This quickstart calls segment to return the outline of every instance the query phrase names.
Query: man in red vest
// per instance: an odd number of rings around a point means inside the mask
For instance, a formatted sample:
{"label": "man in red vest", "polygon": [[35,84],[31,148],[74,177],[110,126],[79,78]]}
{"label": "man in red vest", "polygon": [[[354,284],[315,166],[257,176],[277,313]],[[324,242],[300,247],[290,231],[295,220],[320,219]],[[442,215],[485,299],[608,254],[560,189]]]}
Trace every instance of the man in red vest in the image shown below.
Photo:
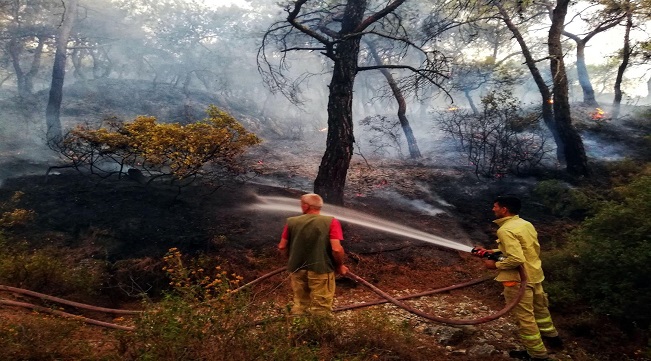
{"label": "man in red vest", "polygon": [[278,249],[287,257],[294,302],[291,313],[295,315],[310,314],[327,314],[331,312],[335,293],[335,273],[343,275],[347,273],[348,269],[344,264],[344,250],[341,244],[343,233],[339,221],[333,217],[319,215],[324,202],[319,195],[311,193],[300,196],[302,215],[288,218],[282,234]]}

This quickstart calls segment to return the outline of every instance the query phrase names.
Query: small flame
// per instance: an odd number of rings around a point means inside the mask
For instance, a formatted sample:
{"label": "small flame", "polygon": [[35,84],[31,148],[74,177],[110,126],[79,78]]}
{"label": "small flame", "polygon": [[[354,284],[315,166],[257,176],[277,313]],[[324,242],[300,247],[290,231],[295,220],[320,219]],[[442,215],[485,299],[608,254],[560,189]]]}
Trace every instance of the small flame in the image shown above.
{"label": "small flame", "polygon": [[601,109],[600,108],[596,108],[595,112],[592,112],[591,114],[591,118],[594,120],[603,120],[605,116],[605,112]]}
{"label": "small flame", "polygon": [[322,132],[327,131],[328,128],[326,127],[327,128],[323,128],[318,131]]}
{"label": "small flame", "polygon": [[455,111],[459,109],[458,107],[452,106],[447,109],[449,111]]}
{"label": "small flame", "polygon": [[553,104],[554,102],[554,101],[551,97],[548,101],[549,104]]}

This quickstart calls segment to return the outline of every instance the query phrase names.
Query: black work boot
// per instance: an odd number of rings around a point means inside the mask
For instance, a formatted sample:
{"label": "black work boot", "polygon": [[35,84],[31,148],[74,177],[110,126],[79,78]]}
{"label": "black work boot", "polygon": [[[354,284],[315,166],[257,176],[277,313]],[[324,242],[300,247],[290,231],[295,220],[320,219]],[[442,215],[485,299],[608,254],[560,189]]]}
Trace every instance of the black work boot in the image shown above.
{"label": "black work boot", "polygon": [[558,336],[552,337],[546,336],[542,336],[543,341],[547,344],[548,347],[552,349],[557,350],[563,349],[563,343],[562,339]]}
{"label": "black work boot", "polygon": [[541,361],[550,360],[552,359],[546,358],[541,358],[531,357],[526,350],[514,350],[509,352],[509,357],[527,361]]}

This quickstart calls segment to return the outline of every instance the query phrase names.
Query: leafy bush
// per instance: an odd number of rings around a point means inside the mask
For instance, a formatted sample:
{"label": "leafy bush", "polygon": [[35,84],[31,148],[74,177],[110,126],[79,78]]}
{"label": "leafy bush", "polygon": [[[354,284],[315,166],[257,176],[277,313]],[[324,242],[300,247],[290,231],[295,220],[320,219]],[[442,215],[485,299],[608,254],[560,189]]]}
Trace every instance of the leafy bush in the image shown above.
{"label": "leafy bush", "polygon": [[78,334],[82,328],[82,324],[74,321],[57,319],[49,316],[30,314],[17,319],[13,317],[9,318],[0,318],[0,346],[3,360],[97,360],[98,352],[96,348],[96,342],[92,340],[79,338]]}
{"label": "leafy bush", "polygon": [[96,295],[104,280],[104,262],[90,260],[82,262],[78,259],[71,257],[71,251],[65,249],[50,247],[34,250],[30,250],[26,244],[22,243],[10,246],[0,244],[0,283],[44,293],[60,296],[65,296],[73,294],[83,298],[89,298],[89,296]]}
{"label": "leafy bush", "polygon": [[175,360],[329,360],[344,359],[348,360],[391,359],[412,360],[425,359],[426,349],[416,347],[418,340],[413,337],[413,328],[405,324],[395,325],[379,312],[354,312],[341,317],[290,317],[286,315],[283,307],[278,307],[272,302],[254,306],[254,298],[242,291],[234,292],[240,284],[242,278],[233,273],[229,274],[220,267],[205,268],[206,260],[185,258],[178,250],[172,248],[164,258],[164,270],[169,276],[172,289],[161,302],[147,305],[147,310],[136,322],[136,332],[121,335],[123,350],[121,360]]}
{"label": "leafy bush", "polygon": [[[651,249],[649,245],[651,241],[651,175],[648,171],[641,174],[628,184],[615,189],[616,197],[609,201],[601,203],[593,216],[585,220],[571,235],[571,244],[556,259],[546,260],[553,287],[562,288],[569,300],[579,298],[591,306],[594,312],[622,321],[630,322],[644,328],[651,326],[651,287],[648,281],[648,276],[651,272]],[[558,264],[558,268],[550,268],[549,263]],[[569,295],[573,289],[575,295]]]}
{"label": "leafy bush", "polygon": [[539,182],[534,189],[535,194],[542,204],[549,208],[552,214],[562,217],[569,217],[581,220],[592,207],[595,200],[585,193],[585,191],[571,186],[558,180],[545,180]]}
{"label": "leafy bush", "polygon": [[[88,259],[81,263],[79,258],[74,256],[72,250],[52,247],[48,247],[40,249],[31,249],[26,242],[10,242],[10,235],[5,235],[0,232],[0,283],[46,293],[53,293],[60,296],[74,294],[81,296],[95,295],[103,281],[104,263]],[[35,215],[34,211],[16,208],[22,195],[22,192],[16,192],[9,201],[0,203],[0,231],[26,225]]]}
{"label": "leafy bush", "polygon": [[0,229],[6,228],[5,229],[19,226],[23,226],[33,219],[35,215],[34,211],[20,208],[17,208],[19,202],[24,193],[17,191],[8,202],[0,202]]}
{"label": "leafy bush", "polygon": [[608,314],[620,319],[635,321],[648,326],[651,322],[651,288],[648,281],[648,276],[651,272],[651,250],[649,246],[651,239],[651,175],[643,175],[628,185],[617,189],[622,199],[605,203],[595,215],[589,219],[572,235],[577,245],[578,259],[578,287],[588,298],[596,311],[604,314]]}
{"label": "leafy bush", "polygon": [[440,115],[437,121],[441,123],[441,129],[456,140],[462,152],[466,155],[468,163],[474,167],[476,176],[493,177],[501,177],[507,174],[519,174],[530,171],[540,165],[550,151],[546,145],[547,137],[539,125],[539,119],[537,115],[523,113],[519,103],[508,90],[501,92],[492,92],[482,98],[482,111],[476,114],[459,110],[451,110]]}
{"label": "leafy bush", "polygon": [[163,177],[170,178],[177,185],[188,184],[198,177],[214,182],[226,177],[234,176],[243,172],[242,166],[237,157],[242,154],[246,148],[259,143],[260,139],[248,131],[231,116],[212,105],[208,110],[208,118],[200,122],[184,125],[177,123],[166,124],[156,123],[155,117],[139,116],[132,122],[122,123],[110,122],[108,127],[94,130],[87,126],[79,126],[71,131],[60,144],[56,145],[58,151],[77,169],[87,169],[90,173],[106,176],[116,173],[122,174],[132,169],[138,180],[144,183]]}

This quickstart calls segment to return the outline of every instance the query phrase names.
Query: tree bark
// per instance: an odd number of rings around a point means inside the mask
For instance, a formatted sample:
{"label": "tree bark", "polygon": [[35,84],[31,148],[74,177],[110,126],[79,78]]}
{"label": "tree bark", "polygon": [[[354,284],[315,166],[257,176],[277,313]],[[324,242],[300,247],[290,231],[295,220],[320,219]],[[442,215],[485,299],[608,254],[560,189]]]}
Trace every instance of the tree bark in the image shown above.
{"label": "tree bark", "polygon": [[589,106],[598,107],[599,105],[595,97],[595,93],[591,83],[585,60],[585,47],[586,45],[584,41],[577,41],[577,60],[576,64],[578,76],[579,83],[582,89],[583,93],[583,102]]}
{"label": "tree bark", "polygon": [[26,72],[23,71],[20,62],[20,56],[23,50],[23,45],[19,43],[18,39],[11,39],[8,44],[8,50],[17,79],[17,85],[19,96],[23,98],[26,98],[31,96],[33,92],[33,80],[39,72],[42,58],[43,49],[45,41],[44,37],[38,37],[38,44],[34,51],[30,68],[30,70]]}
{"label": "tree bark", "polygon": [[[582,38],[576,35],[563,30],[562,34],[576,42],[577,46],[577,62],[576,64],[579,82],[583,92],[584,102],[586,105],[598,107],[599,105],[595,97],[595,93],[591,83],[585,60],[585,48],[590,39],[596,35],[609,29],[617,25],[622,20],[623,16],[617,16],[605,19],[599,23],[596,27]],[[553,16],[551,4],[549,4],[548,7],[550,11],[550,17]]]}
{"label": "tree bark", "polygon": [[557,161],[561,164],[566,164],[565,153],[565,146],[563,140],[560,136],[555,123],[554,114],[554,110],[552,106],[552,95],[550,90],[536,65],[536,61],[533,57],[522,35],[517,27],[512,21],[501,2],[496,2],[495,4],[504,22],[512,33],[520,46],[523,55],[525,59],[525,63],[530,71],[542,97],[541,106],[543,120],[553,136],[557,148]]}
{"label": "tree bark", "polygon": [[[406,138],[411,159],[419,159],[422,157],[412,130],[406,115],[406,102],[402,92],[389,70],[385,68],[381,68],[380,71],[385,78],[398,104],[398,110],[397,115]],[[369,41],[365,41],[369,48],[369,50],[377,65],[384,65],[384,63],[380,57],[373,43]]]}
{"label": "tree bark", "polygon": [[552,19],[548,39],[548,46],[550,58],[550,66],[553,79],[553,106],[555,122],[558,133],[564,145],[564,151],[567,164],[566,168],[569,174],[579,176],[586,176],[590,173],[587,164],[587,159],[581,138],[577,131],[572,124],[568,92],[568,85],[566,72],[563,57],[563,51],[561,41],[561,35],[563,30],[565,17],[570,0],[557,0],[556,7],[553,11]]}
{"label": "tree bark", "polygon": [[317,176],[314,183],[314,192],[322,196],[327,203],[338,205],[343,205],[344,189],[347,173],[353,153],[354,141],[352,111],[353,90],[354,82],[357,72],[357,63],[360,47],[361,35],[350,36],[362,21],[367,4],[367,0],[350,0],[347,5],[342,20],[340,33],[342,37],[341,41],[336,43],[334,50],[333,74],[329,87],[330,92],[327,109],[328,115],[328,131],[326,143],[326,150],[322,159]]}
{"label": "tree bark", "polygon": [[474,115],[478,115],[479,113],[479,111],[474,102],[470,93],[470,90],[464,90],[463,92],[469,104]]}
{"label": "tree bark", "polygon": [[630,38],[630,32],[633,25],[632,16],[631,4],[627,1],[626,25],[625,29],[624,42],[622,53],[622,62],[618,68],[616,80],[614,86],[615,93],[612,110],[612,118],[614,119],[618,118],[620,112],[621,102],[623,95],[621,88],[621,84],[623,80],[623,76],[629,62],[631,53]]}
{"label": "tree bark", "polygon": [[63,20],[59,28],[56,41],[56,49],[53,67],[52,80],[46,112],[47,142],[58,142],[62,137],[62,131],[60,119],[60,109],[62,101],[62,94],[65,76],[67,44],[77,12],[77,6],[78,0],[69,0],[64,3],[64,9]]}

